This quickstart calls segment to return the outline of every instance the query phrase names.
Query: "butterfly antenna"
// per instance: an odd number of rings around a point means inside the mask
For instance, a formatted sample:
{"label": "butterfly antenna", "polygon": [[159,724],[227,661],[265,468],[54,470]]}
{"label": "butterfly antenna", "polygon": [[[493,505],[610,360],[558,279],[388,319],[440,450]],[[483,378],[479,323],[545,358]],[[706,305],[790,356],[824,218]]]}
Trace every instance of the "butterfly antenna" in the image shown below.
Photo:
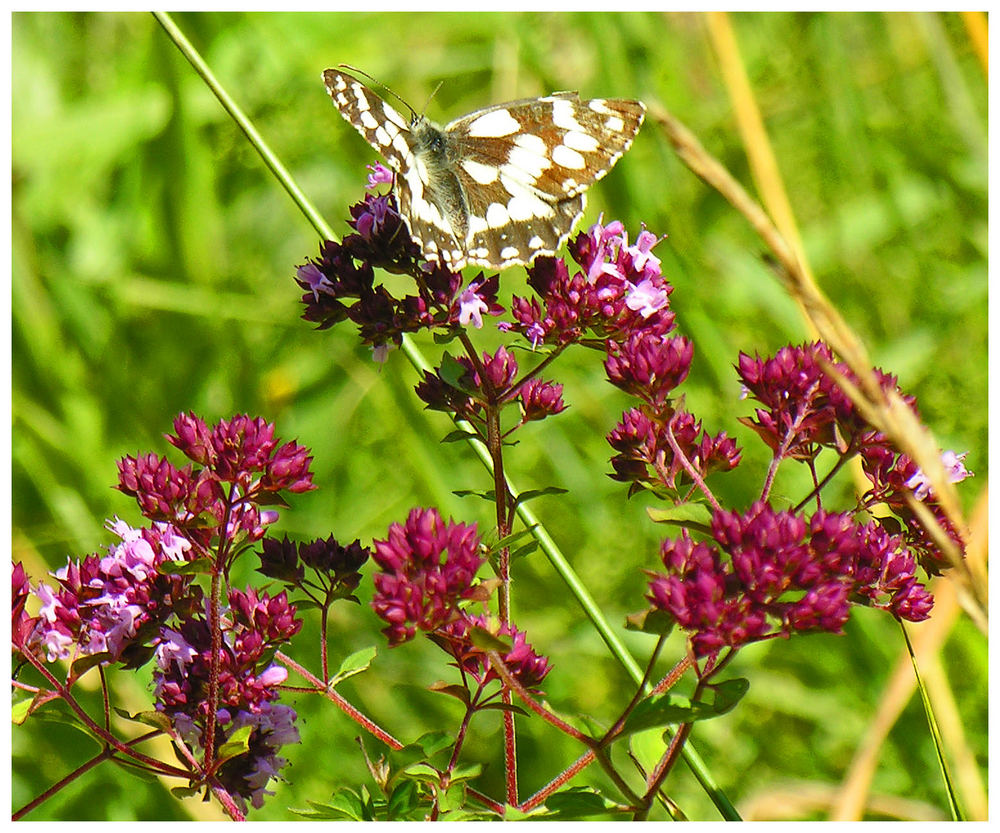
{"label": "butterfly antenna", "polygon": [[431,94],[428,98],[424,106],[421,115],[421,119],[426,115],[426,111],[430,104],[430,103],[443,85],[443,80],[437,84],[437,85]]}
{"label": "butterfly antenna", "polygon": [[386,85],[366,72],[350,65],[341,63],[339,67],[362,76],[366,78],[381,88],[402,104],[411,114],[413,120],[415,121],[422,117],[417,114],[408,102],[407,102]]}

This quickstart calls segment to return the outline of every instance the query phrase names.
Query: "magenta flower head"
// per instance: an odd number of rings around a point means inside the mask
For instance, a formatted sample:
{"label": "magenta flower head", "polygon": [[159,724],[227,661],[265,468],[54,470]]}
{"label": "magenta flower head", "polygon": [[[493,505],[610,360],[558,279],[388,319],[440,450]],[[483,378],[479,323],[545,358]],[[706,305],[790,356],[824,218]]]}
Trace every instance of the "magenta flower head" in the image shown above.
{"label": "magenta flower head", "polygon": [[460,600],[478,597],[473,581],[484,560],[480,552],[480,541],[475,526],[451,521],[445,523],[436,509],[413,508],[404,524],[391,524],[386,540],[375,540],[373,559],[382,571],[374,576],[375,591],[372,606],[378,616],[388,623],[383,630],[393,647],[413,637],[418,629],[432,632],[458,615]]}
{"label": "magenta flower head", "polygon": [[91,555],[80,561],[70,561],[52,574],[56,581],[55,588],[40,582],[35,592],[43,605],[28,644],[44,650],[49,661],[80,655],[106,654],[106,662],[121,661],[128,666],[141,664],[149,658],[148,644],[160,625],[181,609],[183,599],[197,605],[200,594],[191,584],[191,577],[161,574],[158,568],[168,562],[184,561],[192,557],[191,543],[168,524],[156,524],[147,529],[133,529],[120,520],[108,526],[122,542],[109,548],[106,555]]}
{"label": "magenta flower head", "polygon": [[664,488],[674,492],[685,490],[693,483],[688,465],[702,478],[715,471],[730,471],[740,463],[742,451],[724,431],[714,436],[702,430],[702,424],[686,411],[676,410],[668,415],[648,415],[648,406],[631,409],[623,414],[621,422],[607,436],[609,444],[618,452],[611,460],[614,471],[612,479],[633,484],[633,488],[646,487],[660,493]]}
{"label": "magenta flower head", "polygon": [[538,688],[551,669],[547,658],[536,653],[526,639],[525,633],[516,629],[513,625],[501,625],[487,616],[470,616],[466,614],[453,620],[430,634],[430,638],[457,661],[453,664],[462,670],[482,687],[500,677],[485,650],[475,645],[470,636],[470,629],[477,628],[512,644],[512,648],[501,657],[506,668],[524,689],[541,694]]}
{"label": "magenta flower head", "polygon": [[518,393],[524,421],[540,420],[563,411],[566,407],[562,397],[563,385],[552,383],[533,377],[520,386]]}
{"label": "magenta flower head", "polygon": [[682,336],[666,337],[641,331],[632,335],[622,344],[610,344],[605,366],[609,381],[616,386],[645,401],[655,409],[662,409],[671,393],[687,376],[693,356],[693,343]]}
{"label": "magenta flower head", "polygon": [[849,604],[859,603],[887,610],[899,618],[917,622],[928,617],[933,600],[914,573],[915,565],[900,536],[889,536],[875,521],[862,526],[847,513],[816,512],[810,519],[788,511],[776,512],[769,504],[760,501],[744,513],[716,511],[711,522],[713,542],[694,542],[685,529],[679,539],[664,541],[661,554],[667,574],[653,574],[647,598],[691,634],[692,649],[699,656],[773,636],[788,636],[797,631],[820,630],[839,634],[849,615]]}
{"label": "magenta flower head", "polygon": [[540,343],[567,344],[590,335],[622,342],[639,330],[664,336],[673,328],[674,316],[667,303],[671,288],[660,273],[660,260],[650,253],[657,240],[650,232],[642,231],[636,244],[630,247],[623,225],[617,220],[605,226],[599,223],[577,236],[569,245],[570,256],[582,268],[571,275],[565,259],[540,257],[528,268],[529,284],[540,297],[530,300],[515,296],[510,307],[514,322],[504,329],[518,329],[536,348]]}

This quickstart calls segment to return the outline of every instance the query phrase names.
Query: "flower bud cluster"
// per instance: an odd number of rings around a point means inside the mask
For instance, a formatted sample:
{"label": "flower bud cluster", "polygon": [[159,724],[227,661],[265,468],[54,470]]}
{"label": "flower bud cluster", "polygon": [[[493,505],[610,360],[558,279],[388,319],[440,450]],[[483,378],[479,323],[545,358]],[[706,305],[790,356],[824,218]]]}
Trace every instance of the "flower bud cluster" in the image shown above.
{"label": "flower bud cluster", "polygon": [[899,536],[891,536],[874,521],[861,525],[848,514],[818,511],[809,518],[788,511],[778,512],[761,500],[744,513],[715,511],[711,526],[714,543],[694,542],[685,529],[678,539],[665,539],[660,552],[667,573],[652,575],[648,597],[653,606],[669,613],[682,628],[691,632],[691,645],[697,656],[775,636],[813,629],[838,633],[848,619],[850,602],[886,609],[903,620],[918,621],[927,618],[934,601],[915,575],[916,564]]}
{"label": "flower bud cluster", "polygon": [[[419,247],[412,240],[392,195],[368,194],[363,201],[349,208],[352,218],[349,223],[356,232],[344,237],[343,242],[325,241],[320,248],[320,255],[297,268],[296,280],[303,291],[304,319],[317,323],[322,330],[348,319],[356,324],[363,342],[376,348],[379,357],[390,347],[401,344],[403,334],[436,327],[445,328],[471,324],[482,328],[482,314],[499,315],[504,309],[497,304],[498,276],[485,278],[482,272],[463,288],[462,275],[440,267],[421,263]],[[375,268],[416,278],[417,294],[396,298],[384,284],[375,285]],[[368,179],[370,188],[387,181],[380,170]]]}
{"label": "flower bud cluster", "polygon": [[525,633],[510,625],[500,625],[486,616],[475,616],[464,614],[430,634],[432,640],[455,659],[454,665],[481,687],[500,678],[486,651],[474,643],[470,635],[472,629],[477,628],[503,640],[512,642],[512,648],[501,656],[504,665],[521,687],[528,691],[539,694],[543,693],[538,688],[551,669],[548,659],[536,653],[526,639]]}
{"label": "flower bud cluster", "polygon": [[[119,490],[135,498],[143,514],[154,521],[168,521],[195,541],[206,545],[215,530],[231,538],[242,532],[252,540],[262,538],[266,525],[277,519],[276,511],[259,509],[260,502],[273,503],[273,496],[283,491],[298,493],[314,489],[308,450],[292,441],[281,445],[274,437],[274,426],[262,419],[239,415],[209,428],[203,420],[193,414],[180,414],[174,421],[175,434],[166,439],[202,468],[176,467],[166,459],[152,453],[126,457],[119,461]],[[224,530],[218,529],[224,522],[228,527]]]}
{"label": "flower bud cluster", "polygon": [[477,592],[472,580],[485,559],[480,552],[480,541],[475,526],[452,521],[445,522],[436,509],[413,508],[404,523],[390,525],[386,539],[374,541],[373,559],[381,570],[374,577],[375,593],[371,607],[388,625],[383,629],[392,647],[413,638],[418,630],[433,631],[458,616],[460,600],[476,598]]}
{"label": "flower bud cluster", "polygon": [[425,371],[423,380],[415,386],[416,395],[426,403],[428,408],[453,413],[472,422],[482,421],[487,400],[497,403],[517,402],[522,415],[521,426],[526,422],[540,420],[563,411],[566,407],[561,396],[563,386],[533,377],[520,384],[515,384],[519,370],[518,362],[513,354],[501,345],[494,354],[483,352],[481,366],[482,374],[468,357],[461,356],[453,360],[452,373],[446,381],[447,370],[442,366],[433,372]]}
{"label": "flower bud cluster", "polygon": [[[294,709],[275,703],[288,671],[270,661],[275,649],[290,640],[302,626],[284,592],[273,597],[250,588],[246,591],[229,590],[229,608],[222,611],[222,651],[218,679],[219,701],[216,713],[215,747],[217,751],[240,727],[251,726],[248,752],[226,761],[219,770],[218,779],[239,799],[249,798],[253,807],[260,808],[268,791],[264,788],[288,762],[277,751],[286,744],[299,742]],[[202,616],[191,616],[175,629],[165,628],[155,654],[158,668],[154,675],[157,709],[170,717],[183,740],[201,751],[207,741],[208,702],[205,696],[210,684],[212,643],[210,628]]]}

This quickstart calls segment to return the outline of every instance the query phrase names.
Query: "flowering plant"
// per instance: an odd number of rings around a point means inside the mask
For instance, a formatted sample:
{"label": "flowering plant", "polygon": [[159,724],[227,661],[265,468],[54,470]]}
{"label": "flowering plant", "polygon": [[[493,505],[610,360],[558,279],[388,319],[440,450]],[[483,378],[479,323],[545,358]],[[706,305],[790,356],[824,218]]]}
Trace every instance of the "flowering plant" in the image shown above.
{"label": "flowering plant", "polygon": [[[182,468],[152,453],[120,460],[118,489],[135,500],[148,525],[137,529],[116,518],[107,525],[121,543],[62,568],[34,585],[17,564],[13,576],[13,642],[19,661],[42,675],[43,685],[21,684],[23,717],[57,697],[74,704],[73,686],[92,668],[136,668],[154,660],[154,711],[130,716],[171,737],[178,761],[154,761],[84,714],[79,717],[113,755],[214,794],[234,818],[262,804],[286,762],[280,750],[299,739],[294,708],[277,702],[292,670],[310,684],[294,690],[321,693],[391,749],[405,746],[337,694],[327,658],[329,611],[335,601],[354,601],[368,560],[374,564],[372,607],[392,649],[424,634],[443,651],[459,678],[430,688],[461,701],[466,711],[454,737],[418,739],[408,764],[376,766],[376,794],[343,788],[309,815],[328,818],[483,818],[524,814],[572,815],[585,806],[645,819],[696,723],[735,707],[748,682],[720,677],[740,648],[758,641],[816,631],[841,633],[853,606],[876,607],[901,620],[921,621],[934,605],[923,578],[947,567],[909,501],[919,501],[962,547],[921,470],[860,414],[833,376],[854,377],[822,341],[783,348],[769,358],[740,354],[736,367],[745,394],[759,405],[740,421],[755,432],[772,454],[759,497],[749,508],[726,508],[710,484],[742,464],[742,451],[726,432],[710,433],[676,394],[694,361],[694,344],[679,333],[652,232],[642,229],[632,243],[622,223],[596,224],[570,242],[570,258],[540,258],[527,270],[534,298],[515,297],[499,326],[533,364],[523,372],[513,347],[478,353],[468,333],[501,314],[497,275],[471,279],[424,264],[405,236],[391,196],[370,196],[351,209],[353,233],[341,243],[329,242],[296,273],[307,318],[325,328],[350,319],[381,362],[407,333],[429,328],[465,350],[424,374],[415,393],[431,409],[447,412],[463,427],[457,436],[484,444],[492,461],[495,529],[485,537],[476,524],[444,519],[435,508],[416,508],[369,546],[340,544],[333,536],[299,544],[266,535],[286,494],[313,490],[309,451],[295,442],[281,444],[267,422],[239,415],[211,426],[192,414],[179,415],[167,440],[191,461]],[[648,609],[630,618],[630,627],[657,636],[641,679],[608,728],[582,731],[545,704],[542,686],[555,666],[512,620],[512,553],[527,530],[517,530],[517,509],[536,494],[514,494],[503,475],[512,433],[565,411],[561,385],[542,376],[573,345],[601,350],[608,381],[636,400],[607,435],[613,479],[668,506],[650,515],[681,528],[661,541],[659,568],[646,567]],[[529,798],[519,795],[514,715],[535,715],[581,743],[583,755]],[[479,768],[460,764],[462,747],[475,715],[494,708],[503,712],[506,795],[490,797],[472,786]],[[667,733],[660,757],[638,788],[610,753],[616,742],[653,726]],[[871,487],[850,507],[828,508],[823,494],[837,468],[858,456]],[[316,677],[283,651],[299,632],[305,607],[320,611],[320,675]],[[776,506],[771,489],[781,464],[806,466],[813,487],[790,506]],[[284,585],[280,592],[231,586],[233,564],[256,549],[262,574]],[[614,797],[565,785],[592,761],[601,765],[618,790]],[[652,676],[667,633],[675,626],[687,635],[687,650],[659,681]],[[376,267],[412,275],[416,294],[397,299],[375,277]],[[680,699],[671,689],[688,670],[694,674],[694,695]],[[968,476],[959,454],[944,453],[954,482]],[[895,378],[877,371],[880,386],[897,391]],[[50,667],[58,659],[71,663],[61,680]],[[368,654],[349,673],[366,669]]]}
{"label": "flowering plant", "polygon": [[[436,507],[411,507],[371,542],[330,535],[300,542],[270,533],[293,496],[314,489],[311,452],[297,441],[282,443],[266,420],[239,415],[212,424],[192,414],[179,414],[167,441],[189,461],[181,467],[152,452],[120,460],[118,486],[146,519],[135,527],[116,517],[106,524],[116,543],[38,579],[15,563],[12,578],[15,720],[22,722],[62,702],[103,748],[86,766],[112,759],[178,782],[177,795],[211,795],[232,819],[241,819],[272,797],[303,732],[292,696],[313,694],[333,706],[331,718],[360,726],[369,779],[330,785],[331,794],[299,814],[314,819],[487,819],[684,816],[671,797],[671,775],[682,755],[697,768],[692,736],[699,724],[736,708],[752,681],[730,675],[740,651],[763,641],[842,633],[853,611],[863,607],[903,623],[925,620],[934,608],[926,578],[949,571],[966,540],[934,478],[850,396],[866,379],[823,340],[787,346],[768,356],[741,354],[733,362],[746,399],[738,420],[768,451],[752,501],[727,498],[726,475],[751,467],[736,438],[687,408],[680,392],[699,356],[676,313],[653,231],[600,221],[570,241],[568,257],[539,257],[527,270],[530,294],[501,298],[501,277],[481,272],[470,279],[423,261],[390,194],[372,194],[350,209],[350,235],[321,244],[319,254],[295,270],[306,319],[322,330],[352,322],[377,363],[387,364],[412,334],[428,331],[446,348],[414,388],[421,403],[454,419],[458,428],[444,438],[483,448],[492,473],[490,485],[457,493],[487,499],[493,514],[447,518]],[[517,602],[520,560],[542,548],[619,658],[631,658],[527,509],[528,502],[561,489],[514,490],[507,477],[527,425],[555,420],[572,403],[554,374],[560,355],[582,347],[601,358],[608,382],[632,400],[607,426],[610,478],[622,485],[621,496],[649,501],[648,519],[666,529],[655,552],[611,552],[645,578],[625,627],[645,650],[630,689],[617,691],[610,721],[580,716],[557,682],[576,661],[557,643],[533,635],[536,613]],[[389,649],[402,655],[424,640],[442,667],[417,682],[459,708],[454,724],[414,738],[406,725],[382,726],[340,684],[357,674],[380,674],[374,648],[358,651],[333,668],[328,654],[349,603],[378,625]],[[555,731],[579,746],[580,754],[528,795],[519,776],[516,735],[537,741]],[[142,733],[125,738],[111,729],[113,671],[150,671],[152,709],[133,713],[114,707]],[[493,766],[503,770],[503,790],[488,790],[468,742],[493,714],[504,723]],[[846,503],[833,479],[854,460],[868,484]],[[793,495],[777,490],[778,475],[791,467],[805,472],[806,487]],[[506,344],[484,352],[472,339],[492,318]],[[918,411],[891,375],[872,369],[878,389]],[[963,455],[947,450],[940,455],[951,483],[968,477]],[[81,691],[96,678],[105,714],[92,718]],[[174,758],[143,753],[142,741],[168,737]],[[602,770],[603,787],[570,786],[590,766]],[[407,277],[402,298],[381,279],[379,270]],[[19,818],[64,786],[61,782],[16,813]],[[368,181],[373,191],[392,178],[378,167]],[[640,757],[631,742],[641,735],[654,754]],[[319,631],[312,663],[299,653]],[[245,584],[248,561],[266,581]],[[726,797],[714,791],[720,813],[733,817]]]}

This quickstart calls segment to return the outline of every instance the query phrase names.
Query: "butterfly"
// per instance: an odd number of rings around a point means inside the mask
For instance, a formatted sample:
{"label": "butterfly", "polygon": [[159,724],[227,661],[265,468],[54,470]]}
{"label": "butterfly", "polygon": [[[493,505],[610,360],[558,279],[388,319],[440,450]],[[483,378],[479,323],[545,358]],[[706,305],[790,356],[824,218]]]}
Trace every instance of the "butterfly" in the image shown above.
{"label": "butterfly", "polygon": [[338,68],[323,71],[325,87],[344,118],[381,154],[395,174],[394,188],[401,217],[426,260],[456,272],[469,263],[497,269],[527,264],[540,255],[552,255],[563,245],[584,212],[586,190],[609,171],[630,146],[644,119],[645,107],[640,101],[613,99],[581,100],[574,91],[499,104],[474,111],[441,127],[412,110],[408,119],[355,78]]}

